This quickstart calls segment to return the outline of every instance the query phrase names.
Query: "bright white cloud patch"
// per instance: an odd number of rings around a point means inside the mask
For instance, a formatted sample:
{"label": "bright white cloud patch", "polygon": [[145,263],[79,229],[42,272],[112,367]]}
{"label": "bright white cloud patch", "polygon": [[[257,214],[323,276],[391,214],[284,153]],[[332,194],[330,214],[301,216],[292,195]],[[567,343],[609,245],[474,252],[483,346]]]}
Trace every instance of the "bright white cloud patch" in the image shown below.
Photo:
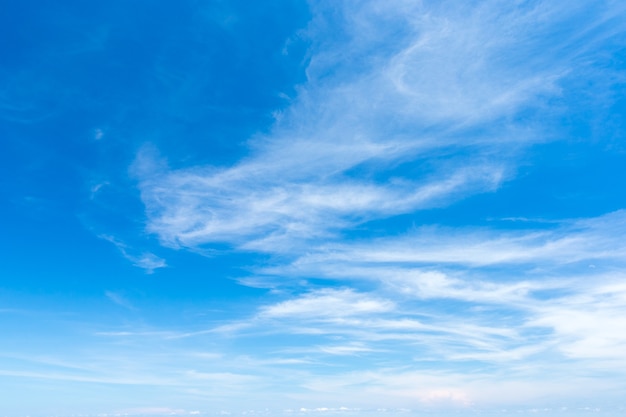
{"label": "bright white cloud patch", "polygon": [[350,290],[322,290],[317,292],[305,295],[301,297],[263,308],[261,312],[261,317],[274,318],[286,317],[287,318],[310,319],[332,317],[342,317],[360,315],[366,315],[386,312],[393,309],[393,304],[389,301],[370,297],[362,294],[358,294]]}

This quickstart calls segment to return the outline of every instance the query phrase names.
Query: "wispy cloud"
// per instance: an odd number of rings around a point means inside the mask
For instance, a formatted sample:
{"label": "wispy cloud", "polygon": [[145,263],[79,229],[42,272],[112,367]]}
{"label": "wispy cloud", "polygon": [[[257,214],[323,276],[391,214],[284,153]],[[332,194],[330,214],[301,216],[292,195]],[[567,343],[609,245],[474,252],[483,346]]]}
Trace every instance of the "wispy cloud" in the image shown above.
{"label": "wispy cloud", "polygon": [[100,235],[101,238],[113,244],[121,253],[124,257],[136,266],[145,270],[147,274],[152,274],[157,269],[166,267],[167,265],[165,260],[149,252],[136,253],[134,250],[124,243],[111,236],[105,235]]}
{"label": "wispy cloud", "polygon": [[105,291],[105,296],[114,303],[127,309],[131,310],[135,310],[136,308],[128,299],[121,294],[113,291]]}
{"label": "wispy cloud", "polygon": [[537,307],[534,317],[527,325],[552,329],[560,350],[568,356],[575,358],[592,358],[606,361],[606,365],[600,362],[600,367],[612,367],[611,363],[616,361],[620,364],[626,363],[626,358],[623,353],[626,348],[626,298],[626,277],[621,274],[616,274],[606,277],[596,277],[598,284],[590,286],[583,291]]}
{"label": "wispy cloud", "polygon": [[[210,174],[195,169],[171,172],[144,172],[140,174],[143,198],[150,216],[149,231],[157,233],[163,242],[171,246],[197,246],[205,243],[224,242],[242,245],[251,250],[276,251],[297,241],[328,237],[353,224],[374,218],[399,214],[421,207],[430,207],[449,199],[454,192],[460,195],[475,187],[493,189],[502,179],[502,169],[498,166],[463,167],[439,177],[427,178],[422,183],[400,178],[381,184],[346,178],[314,178],[298,179],[301,173],[294,173],[290,180],[288,172],[281,172],[267,160],[258,167],[255,163],[236,167],[226,172]],[[339,170],[344,171],[366,160],[360,160]],[[143,164],[144,155],[140,155],[138,164]],[[365,159],[375,158],[375,151]],[[341,153],[354,151],[347,147]]]}
{"label": "wispy cloud", "polygon": [[[359,404],[374,405],[378,396],[403,405],[467,407],[478,402],[495,404],[518,394],[526,400],[577,394],[590,373],[607,370],[608,364],[621,363],[626,342],[623,277],[626,216],[621,210],[590,218],[552,219],[550,223],[515,225],[500,220],[478,227],[445,224],[415,225],[397,218],[435,208],[444,208],[472,195],[494,193],[515,180],[522,159],[548,142],[560,140],[559,119],[570,110],[581,111],[571,95],[596,97],[596,89],[576,87],[588,82],[609,91],[616,75],[597,61],[626,29],[626,9],[615,2],[580,2],[575,5],[541,1],[495,2],[352,2],[320,1],[311,4],[313,18],[305,34],[311,43],[306,78],[288,107],[276,113],[272,128],[250,138],[246,155],[228,165],[171,166],[153,145],[143,146],[131,168],[146,209],[146,229],[166,246],[200,251],[213,246],[268,255],[262,266],[248,265],[252,276],[242,277],[238,283],[272,290],[272,300],[250,308],[248,316],[212,323],[200,329],[107,333],[130,338],[148,334],[167,343],[222,339],[247,353],[227,363],[234,368],[245,363],[258,372],[231,375],[223,369],[188,368],[183,378],[199,381],[229,380],[234,390],[257,383],[298,386],[294,397],[340,401],[346,395]],[[151,253],[135,254],[115,239],[106,237],[134,264],[151,272],[166,263]],[[375,222],[389,221],[373,238],[361,232]],[[586,365],[569,371],[569,383],[558,374],[570,364]],[[293,374],[275,376],[276,366],[289,367]],[[263,358],[248,356],[250,339]],[[318,369],[342,369],[330,375]]]}
{"label": "wispy cloud", "polygon": [[[312,3],[314,17],[307,31],[312,43],[306,81],[289,107],[278,114],[271,132],[251,139],[249,155],[230,166],[199,166],[173,169],[150,147],[139,153],[133,168],[148,215],[147,228],[167,246],[197,248],[225,243],[237,249],[277,255],[271,266],[253,269],[257,276],[239,281],[279,288],[281,280],[304,280],[300,292],[282,293],[283,300],[261,306],[249,319],[215,327],[235,336],[264,338],[285,335],[311,337],[307,355],[323,362],[325,356],[367,356],[373,364],[413,362],[477,363],[513,369],[520,360],[543,367],[549,357],[617,359],[625,339],[608,331],[623,328],[620,287],[608,283],[620,281],[609,269],[623,265],[625,217],[620,211],[589,219],[566,219],[539,227],[511,230],[501,224],[482,228],[430,226],[378,238],[346,238],[359,225],[429,208],[442,207],[475,193],[496,192],[503,183],[514,179],[520,155],[539,143],[554,140],[551,123],[562,111],[564,88],[575,79],[597,79],[610,76],[593,70],[595,47],[618,35],[614,22],[626,11],[615,4],[580,3],[574,6],[544,2],[457,4],[401,1],[385,7],[376,2]],[[413,393],[424,403],[449,402],[470,405],[472,394],[459,383]],[[398,396],[416,375],[395,373],[386,382]],[[295,336],[284,349],[304,353],[301,339]],[[325,279],[330,288],[310,289],[306,279]],[[306,385],[332,390],[330,380]],[[588,267],[600,264],[601,272]]]}
{"label": "wispy cloud", "polygon": [[[254,138],[249,156],[230,167],[198,167],[171,169],[146,150],[138,155],[135,170],[148,216],[148,229],[169,246],[197,247],[205,244],[226,243],[256,251],[279,251],[302,242],[331,237],[362,222],[447,204],[471,194],[494,191],[515,172],[517,154],[525,147],[548,139],[538,126],[549,116],[548,101],[559,97],[563,80],[585,75],[596,43],[616,34],[611,26],[599,23],[606,14],[619,13],[618,7],[584,4],[573,8],[541,2],[508,4],[493,2],[467,5],[431,4],[401,2],[389,8],[370,2],[353,5],[322,2],[311,6],[317,13],[307,32],[313,41],[307,81],[293,104],[278,116],[271,134]],[[335,36],[326,31],[329,9],[347,33]],[[516,123],[517,114],[530,111],[543,113],[536,123],[529,115]],[[390,22],[398,26],[396,33],[388,34]],[[557,34],[555,27],[567,29]]]}
{"label": "wispy cloud", "polygon": [[[623,241],[624,213],[616,212],[595,219],[569,220],[550,228],[507,231],[433,228],[415,231],[411,235],[364,242],[356,241],[326,246],[289,264],[259,269],[260,274],[295,278],[312,276],[359,287],[364,281],[375,287],[375,296],[393,300],[390,309],[369,316],[349,319],[347,314],[316,330],[322,333],[342,334],[370,343],[393,339],[412,344],[417,338],[436,348],[447,360],[512,361],[555,350],[571,358],[601,358],[608,361],[622,360],[621,351],[626,340],[623,329],[623,273],[625,247]],[[310,312],[305,325],[311,329],[316,321],[330,316]],[[450,313],[437,304],[444,301],[452,306]],[[300,305],[300,298],[283,303]],[[353,303],[345,302],[348,313]],[[319,311],[333,312],[320,307]],[[599,369],[606,367],[599,361]],[[365,291],[360,297],[369,297]]]}
{"label": "wispy cloud", "polygon": [[386,274],[393,274],[393,265],[414,266],[482,267],[497,266],[532,268],[562,268],[581,263],[587,266],[621,264],[626,253],[626,247],[621,236],[626,230],[626,215],[622,210],[598,217],[574,220],[563,220],[560,224],[549,227],[510,230],[499,228],[455,228],[436,226],[421,227],[399,236],[365,240],[354,239],[349,242],[326,243],[295,260],[288,266],[260,269],[259,272],[269,274],[298,274],[301,270],[305,275],[314,271],[319,276],[348,277],[352,272],[357,277],[374,276],[377,265],[385,265]]}
{"label": "wispy cloud", "polygon": [[275,318],[286,317],[290,318],[307,317],[313,316],[322,318],[329,317],[342,317],[385,312],[393,309],[393,303],[387,300],[378,299],[362,294],[358,294],[351,290],[346,289],[342,290],[336,290],[326,289],[298,297],[298,298],[262,308],[260,315],[265,318]]}

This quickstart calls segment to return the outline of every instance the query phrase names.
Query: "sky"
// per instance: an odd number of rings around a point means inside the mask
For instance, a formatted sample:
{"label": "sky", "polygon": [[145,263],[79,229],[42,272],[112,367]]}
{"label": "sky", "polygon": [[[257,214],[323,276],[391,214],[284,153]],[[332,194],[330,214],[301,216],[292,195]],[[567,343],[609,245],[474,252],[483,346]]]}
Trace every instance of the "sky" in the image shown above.
{"label": "sky", "polygon": [[0,16],[0,365],[0,417],[229,416],[614,416],[626,413],[626,101],[626,2],[615,0],[467,0],[282,0],[76,1],[25,0],[3,4]]}

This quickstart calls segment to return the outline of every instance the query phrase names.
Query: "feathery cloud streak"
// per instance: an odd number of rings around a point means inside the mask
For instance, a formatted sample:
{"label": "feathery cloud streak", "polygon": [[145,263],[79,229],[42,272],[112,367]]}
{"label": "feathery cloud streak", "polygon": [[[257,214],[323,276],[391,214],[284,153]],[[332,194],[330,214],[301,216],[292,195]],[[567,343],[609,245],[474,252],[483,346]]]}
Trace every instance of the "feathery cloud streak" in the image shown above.
{"label": "feathery cloud streak", "polygon": [[[547,105],[562,95],[562,85],[578,77],[592,78],[594,45],[615,35],[616,5],[584,3],[575,7],[534,2],[503,5],[492,1],[452,8],[449,4],[407,3],[385,7],[371,3],[321,4],[312,6],[319,13],[307,32],[313,43],[307,81],[290,107],[280,113],[270,134],[253,139],[250,155],[231,167],[198,167],[171,169],[148,151],[139,154],[135,169],[148,215],[148,229],[169,246],[196,246],[218,242],[271,251],[305,240],[328,237],[363,222],[450,203],[471,194],[494,190],[515,171],[516,157],[523,147],[549,139],[538,122],[557,115]],[[340,24],[345,33],[335,36],[324,29],[329,24]],[[390,21],[399,26],[397,32],[387,33]],[[339,22],[326,22],[331,11]]]}
{"label": "feathery cloud streak", "polygon": [[[569,364],[586,362],[586,371],[568,371],[578,381],[623,362],[624,330],[623,307],[624,212],[612,210],[594,218],[557,221],[532,228],[510,227],[501,222],[481,228],[445,224],[423,228],[393,221],[401,215],[450,206],[468,196],[497,191],[514,180],[523,158],[568,135],[561,118],[582,111],[577,99],[592,104],[595,94],[607,94],[620,75],[601,63],[603,54],[615,54],[626,28],[626,9],[617,2],[564,4],[536,1],[505,3],[489,1],[460,5],[450,2],[322,2],[312,3],[313,18],[306,33],[311,42],[307,78],[288,107],[277,113],[271,131],[250,138],[248,154],[230,166],[172,167],[149,146],[139,153],[133,168],[147,212],[147,228],[167,247],[199,249],[225,244],[237,250],[275,255],[270,266],[252,268],[258,277],[240,280],[274,289],[277,302],[263,304],[248,319],[206,330],[246,338],[281,337],[283,353],[304,355],[284,359],[340,366],[329,357],[367,358],[367,363],[325,379],[309,368],[300,387],[329,394],[339,389],[355,394],[355,386],[382,395],[419,398],[420,403],[443,401],[467,405],[485,395],[466,388],[479,380],[491,387],[511,381],[509,395],[516,382],[544,377],[551,382],[539,388],[524,385],[528,398],[541,398],[541,389],[559,391],[559,374]],[[409,394],[409,386],[427,363],[436,363],[442,372],[440,389]],[[354,237],[372,221],[384,222],[382,237]],[[458,376],[464,365],[478,373],[476,378]],[[566,384],[559,395],[578,393],[573,384]],[[590,106],[587,112],[602,112]]]}

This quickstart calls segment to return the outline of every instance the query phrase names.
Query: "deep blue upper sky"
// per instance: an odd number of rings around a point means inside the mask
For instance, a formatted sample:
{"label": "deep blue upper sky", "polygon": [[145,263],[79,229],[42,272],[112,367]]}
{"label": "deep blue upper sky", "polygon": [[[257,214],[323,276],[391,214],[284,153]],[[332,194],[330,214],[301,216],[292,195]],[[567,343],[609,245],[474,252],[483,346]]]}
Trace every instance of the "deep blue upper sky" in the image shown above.
{"label": "deep blue upper sky", "polygon": [[193,415],[260,413],[271,415],[446,415],[499,415],[505,412],[570,416],[623,413],[626,384],[626,195],[623,184],[626,180],[626,7],[617,1],[469,1],[266,1],[94,2],[29,0],[4,4],[0,16],[0,368],[0,416]]}

